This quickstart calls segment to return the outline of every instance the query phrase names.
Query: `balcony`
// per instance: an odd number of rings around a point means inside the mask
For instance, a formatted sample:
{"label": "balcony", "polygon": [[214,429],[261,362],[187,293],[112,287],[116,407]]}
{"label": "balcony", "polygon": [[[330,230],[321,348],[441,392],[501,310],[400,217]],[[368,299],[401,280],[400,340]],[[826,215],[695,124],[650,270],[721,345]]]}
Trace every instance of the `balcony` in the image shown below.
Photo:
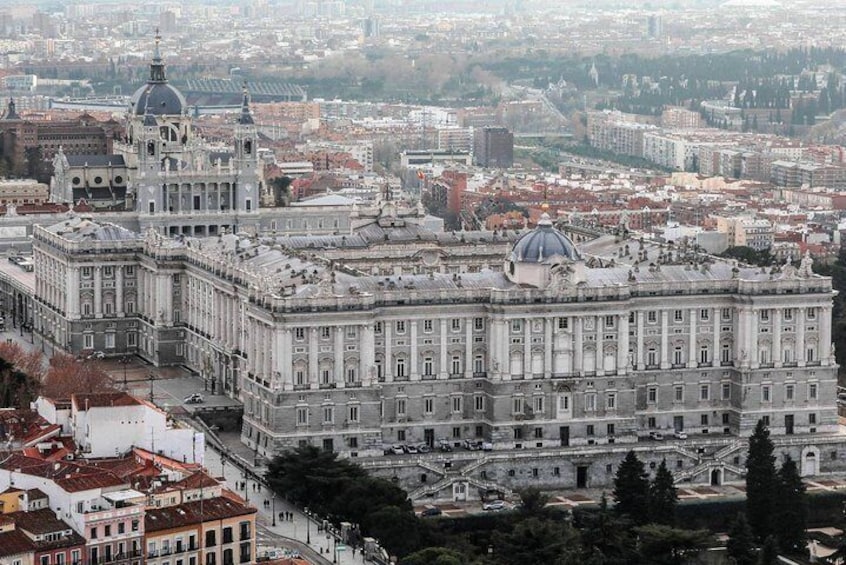
{"label": "balcony", "polygon": [[474,372],[473,375],[474,378],[487,378],[487,372]]}

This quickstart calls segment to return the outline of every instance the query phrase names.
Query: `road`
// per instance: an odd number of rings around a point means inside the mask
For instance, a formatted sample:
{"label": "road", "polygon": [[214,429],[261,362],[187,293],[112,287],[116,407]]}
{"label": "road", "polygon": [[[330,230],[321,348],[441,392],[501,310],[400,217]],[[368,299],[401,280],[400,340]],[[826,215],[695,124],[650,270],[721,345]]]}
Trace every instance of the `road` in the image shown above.
{"label": "road", "polygon": [[[230,461],[222,462],[219,453],[207,443],[205,458],[205,466],[211,475],[223,478],[227,487],[236,492],[258,509],[257,548],[279,547],[297,550],[311,562],[321,565],[356,565],[367,563],[362,552],[336,543],[332,537],[323,532],[318,532],[318,524],[296,508],[278,497],[274,497],[266,487],[249,478],[245,478],[243,472]],[[288,512],[293,514],[293,519],[289,521],[277,519],[280,513]],[[274,513],[277,517],[275,527],[273,517]],[[240,488],[242,483],[246,483],[246,488]],[[269,504],[265,508],[265,500]],[[336,547],[344,547],[336,551]]]}

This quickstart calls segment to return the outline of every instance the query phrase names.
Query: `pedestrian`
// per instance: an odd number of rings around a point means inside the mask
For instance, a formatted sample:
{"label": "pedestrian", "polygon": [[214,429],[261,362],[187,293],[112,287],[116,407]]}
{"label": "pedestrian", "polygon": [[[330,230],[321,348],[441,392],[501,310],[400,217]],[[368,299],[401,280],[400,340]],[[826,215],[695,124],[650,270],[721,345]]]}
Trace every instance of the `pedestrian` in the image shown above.
{"label": "pedestrian", "polygon": [[355,557],[356,549],[354,545],[352,548],[352,556]]}
{"label": "pedestrian", "polygon": [[[283,521],[283,512],[279,512],[278,516],[279,520],[279,521]],[[287,521],[287,517],[286,515],[286,519]]]}

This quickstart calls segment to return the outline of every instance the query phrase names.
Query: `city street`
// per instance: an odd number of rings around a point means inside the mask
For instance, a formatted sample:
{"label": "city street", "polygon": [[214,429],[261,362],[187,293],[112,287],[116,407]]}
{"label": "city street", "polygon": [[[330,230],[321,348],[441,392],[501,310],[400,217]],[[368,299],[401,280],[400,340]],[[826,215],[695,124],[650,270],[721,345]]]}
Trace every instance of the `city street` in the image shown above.
{"label": "city street", "polygon": [[[331,536],[319,530],[319,525],[313,520],[307,520],[305,514],[278,497],[274,498],[266,487],[249,478],[245,478],[243,472],[230,461],[221,461],[220,454],[207,444],[205,464],[208,471],[212,476],[223,477],[228,488],[232,489],[258,509],[258,522],[261,526],[257,535],[257,555],[261,556],[264,550],[278,548],[296,549],[312,562],[322,565],[334,564],[347,565],[367,563],[362,552],[335,541]],[[279,514],[287,512],[294,516],[291,520],[279,520]],[[275,524],[273,518],[275,512],[276,517]],[[269,506],[265,508],[265,500]]]}

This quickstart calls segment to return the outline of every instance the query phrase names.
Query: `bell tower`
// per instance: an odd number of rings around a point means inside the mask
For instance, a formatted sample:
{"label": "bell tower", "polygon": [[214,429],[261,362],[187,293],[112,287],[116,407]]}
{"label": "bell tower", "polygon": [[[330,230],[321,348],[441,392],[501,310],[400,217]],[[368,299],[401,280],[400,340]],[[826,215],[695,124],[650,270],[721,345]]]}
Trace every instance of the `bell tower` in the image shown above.
{"label": "bell tower", "polygon": [[245,83],[241,108],[234,131],[234,164],[238,178],[236,193],[236,206],[239,211],[254,212],[258,209],[260,194],[260,166],[258,158],[257,137],[257,130],[249,104],[249,95]]}

